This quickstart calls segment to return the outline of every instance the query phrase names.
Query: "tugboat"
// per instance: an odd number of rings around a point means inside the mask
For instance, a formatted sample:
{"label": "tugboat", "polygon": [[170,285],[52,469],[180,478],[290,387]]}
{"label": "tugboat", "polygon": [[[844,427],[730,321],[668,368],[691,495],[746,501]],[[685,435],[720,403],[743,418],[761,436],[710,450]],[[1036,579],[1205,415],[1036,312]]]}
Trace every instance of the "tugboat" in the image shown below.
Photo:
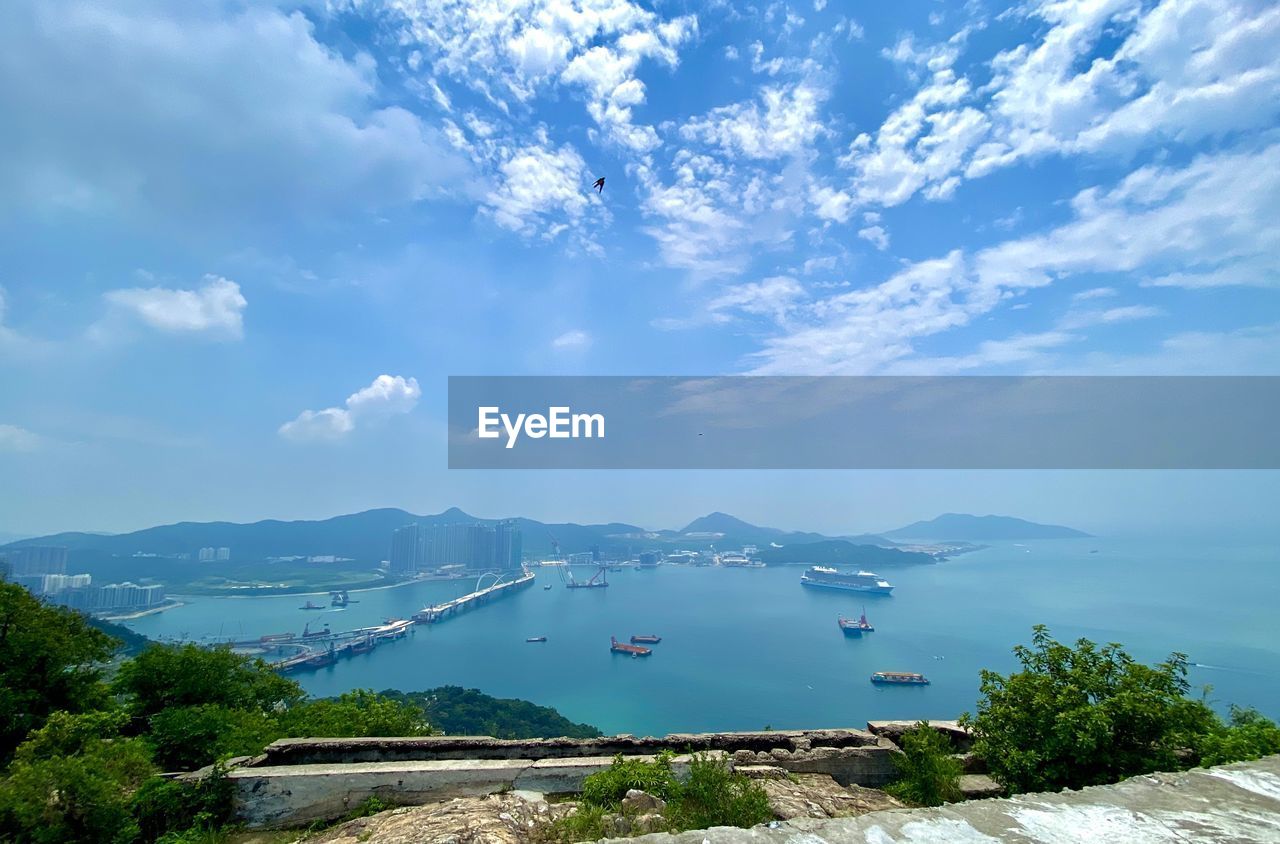
{"label": "tugboat", "polygon": [[526,643],[545,643],[547,640],[547,636],[543,635],[544,636],[539,636],[529,637],[525,639]]}
{"label": "tugboat", "polygon": [[917,673],[881,671],[873,673],[870,678],[871,682],[878,685],[929,685],[930,681],[921,674]]}
{"label": "tugboat", "polygon": [[661,642],[662,638],[657,635],[634,635],[630,637],[631,644],[656,644]]}
{"label": "tugboat", "polygon": [[633,657],[642,657],[652,655],[652,649],[636,645],[627,644],[618,642],[615,637],[611,637],[611,652],[629,655]]}

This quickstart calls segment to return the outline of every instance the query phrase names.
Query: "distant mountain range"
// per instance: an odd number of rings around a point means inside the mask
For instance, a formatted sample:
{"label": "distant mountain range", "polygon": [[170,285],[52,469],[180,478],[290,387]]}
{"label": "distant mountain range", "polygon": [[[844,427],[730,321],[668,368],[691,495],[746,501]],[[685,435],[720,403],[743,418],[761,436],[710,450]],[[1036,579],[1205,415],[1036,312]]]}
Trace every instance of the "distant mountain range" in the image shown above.
{"label": "distant mountain range", "polygon": [[1013,517],[992,515],[980,516],[965,514],[947,513],[928,521],[921,521],[884,533],[885,536],[901,540],[910,539],[936,541],[996,541],[1001,540],[1079,538],[1091,535],[1069,527],[1036,523]]}
{"label": "distant mountain range", "polygon": [[[1038,524],[1008,517],[948,514],[928,522],[918,522],[882,535],[829,536],[754,525],[725,513],[714,512],[691,522],[682,529],[652,531],[626,523],[589,524],[549,523],[518,517],[526,552],[538,556],[550,554],[555,541],[563,552],[586,551],[596,547],[606,554],[635,554],[644,549],[730,550],[756,544],[767,561],[817,562],[814,553],[833,560],[843,554],[862,564],[922,561],[894,555],[909,553],[895,550],[895,539],[964,541],[1088,536],[1070,528]],[[234,560],[261,560],[269,557],[333,555],[372,565],[388,557],[392,531],[407,524],[495,523],[500,520],[475,517],[455,507],[435,515],[416,515],[400,509],[386,508],[313,521],[266,520],[247,524],[224,522],[185,522],[114,535],[73,532],[22,540],[5,547],[54,544],[68,546],[73,555],[124,557],[143,555],[165,558],[194,554],[202,547],[230,547]]]}

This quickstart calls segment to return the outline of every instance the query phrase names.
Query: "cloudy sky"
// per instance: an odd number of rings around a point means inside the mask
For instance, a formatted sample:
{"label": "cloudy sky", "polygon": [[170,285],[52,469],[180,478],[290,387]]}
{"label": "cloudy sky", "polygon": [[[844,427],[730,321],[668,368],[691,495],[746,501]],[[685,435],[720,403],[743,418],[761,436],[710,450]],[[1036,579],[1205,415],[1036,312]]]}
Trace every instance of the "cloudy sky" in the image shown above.
{"label": "cloudy sky", "polygon": [[1280,6],[1260,0],[1068,0],[1016,3],[684,2],[680,0],[362,0],[295,2],[9,0],[0,9],[0,531],[119,530],[179,519],[315,517],[384,504],[431,512],[456,504],[480,514],[673,525],[713,508],[784,526],[876,530],[945,510],[985,510],[1105,526],[1127,518],[1248,522],[1273,508],[1280,486],[1272,475],[736,473],[448,473],[442,434],[448,374],[1280,373]]}

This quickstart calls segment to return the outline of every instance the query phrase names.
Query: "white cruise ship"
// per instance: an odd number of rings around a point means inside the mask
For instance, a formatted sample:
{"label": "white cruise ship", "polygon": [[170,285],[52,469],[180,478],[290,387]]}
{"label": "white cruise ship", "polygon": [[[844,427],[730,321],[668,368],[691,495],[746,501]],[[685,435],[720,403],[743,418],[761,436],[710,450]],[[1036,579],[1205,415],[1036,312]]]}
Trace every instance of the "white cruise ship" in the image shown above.
{"label": "white cruise ship", "polygon": [[819,566],[813,566],[800,577],[802,585],[813,587],[881,594],[891,594],[894,587],[879,575],[871,572],[861,571],[854,573],[841,573],[835,568]]}

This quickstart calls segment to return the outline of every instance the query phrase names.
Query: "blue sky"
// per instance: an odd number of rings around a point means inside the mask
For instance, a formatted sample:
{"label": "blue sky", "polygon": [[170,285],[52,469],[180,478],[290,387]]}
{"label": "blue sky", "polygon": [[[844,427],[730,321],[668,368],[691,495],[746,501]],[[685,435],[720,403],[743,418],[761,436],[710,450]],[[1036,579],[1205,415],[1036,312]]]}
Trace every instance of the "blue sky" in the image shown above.
{"label": "blue sky", "polygon": [[670,525],[715,508],[783,526],[875,530],[945,510],[994,510],[1103,525],[1127,518],[1248,524],[1272,509],[1280,486],[1272,475],[941,475],[660,473],[494,475],[445,471],[443,416],[448,374],[1278,373],[1280,337],[1280,7],[1264,2],[835,3],[643,3],[630,0],[357,0],[323,3],[16,0],[0,11],[0,496],[0,531],[119,530],[185,518],[315,517],[377,505]]}

